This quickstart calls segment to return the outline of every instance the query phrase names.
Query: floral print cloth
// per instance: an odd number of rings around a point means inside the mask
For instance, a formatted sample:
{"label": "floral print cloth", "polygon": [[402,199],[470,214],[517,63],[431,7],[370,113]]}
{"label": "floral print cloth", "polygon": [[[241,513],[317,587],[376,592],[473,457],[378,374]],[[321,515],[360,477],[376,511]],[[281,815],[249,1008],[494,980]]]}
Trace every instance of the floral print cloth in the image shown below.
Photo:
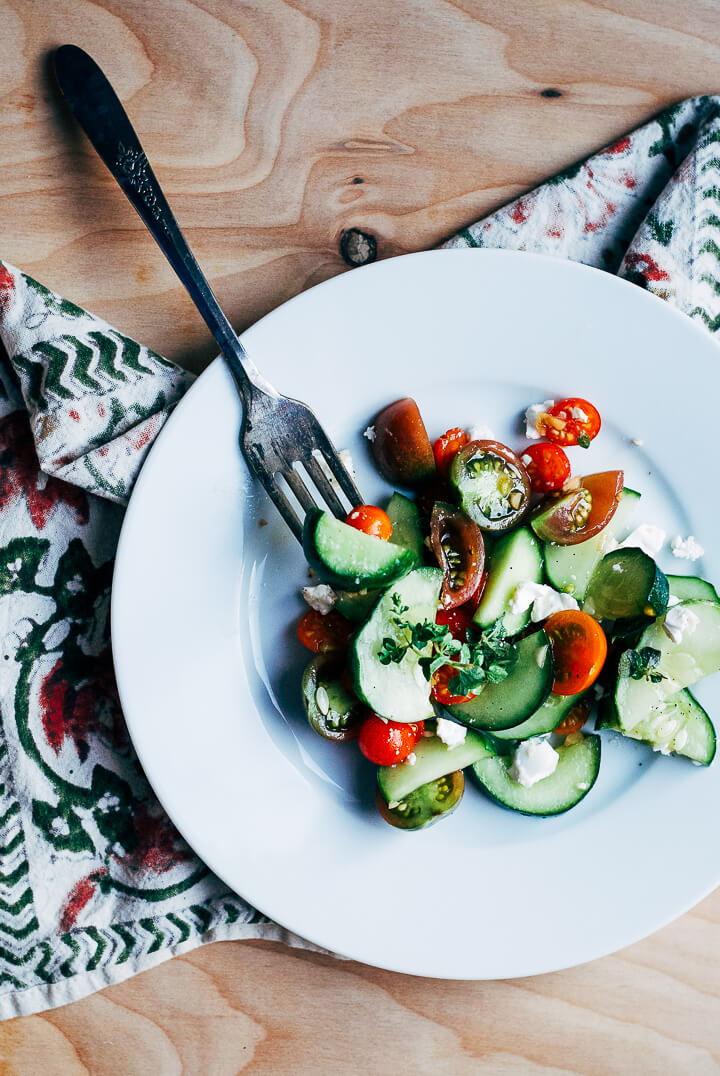
{"label": "floral print cloth", "polygon": [[[154,798],[129,743],[115,688],[109,640],[109,605],[113,558],[124,506],[147,450],[192,378],[174,365],[12,267],[0,264],[0,442],[0,1018],[29,1013],[67,1003],[195,946],[218,939],[264,936],[303,945],[223,886],[185,844]],[[499,247],[556,254],[616,272],[667,299],[717,333],[720,325],[720,107],[715,97],[689,100],[455,236],[444,246]]]}

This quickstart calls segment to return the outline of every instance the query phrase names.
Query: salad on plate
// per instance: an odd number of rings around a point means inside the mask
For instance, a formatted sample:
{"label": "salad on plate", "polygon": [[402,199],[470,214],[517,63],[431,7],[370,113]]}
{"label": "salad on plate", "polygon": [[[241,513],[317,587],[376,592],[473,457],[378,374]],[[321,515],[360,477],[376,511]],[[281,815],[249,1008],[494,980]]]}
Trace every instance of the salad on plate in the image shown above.
{"label": "salad on plate", "polygon": [[601,416],[589,400],[571,397],[529,405],[524,417],[526,447],[516,450],[497,441],[487,427],[449,429],[432,443],[416,403],[407,397],[385,407],[364,432],[382,477],[406,492],[393,492],[385,508],[367,504],[353,509],[344,522],[316,508],[306,516],[302,545],[314,579],[301,590],[310,607],[297,626],[298,639],[314,654],[303,674],[302,693],[309,724],[320,736],[339,743],[356,739],[360,750],[377,768],[377,807],[384,820],[399,829],[418,830],[450,814],[463,797],[467,771],[481,793],[508,809],[537,817],[559,814],[577,806],[593,789],[601,765],[601,729],[645,743],[651,750],[708,766],[715,756],[716,738],[711,719],[688,688],[720,668],[720,599],[713,585],[697,575],[666,574],[656,561],[664,549],[679,561],[696,562],[705,552],[694,536],[676,536],[667,547],[665,533],[651,524],[631,525],[641,493],[625,486],[623,470],[573,474],[568,449],[584,450],[601,431]]}

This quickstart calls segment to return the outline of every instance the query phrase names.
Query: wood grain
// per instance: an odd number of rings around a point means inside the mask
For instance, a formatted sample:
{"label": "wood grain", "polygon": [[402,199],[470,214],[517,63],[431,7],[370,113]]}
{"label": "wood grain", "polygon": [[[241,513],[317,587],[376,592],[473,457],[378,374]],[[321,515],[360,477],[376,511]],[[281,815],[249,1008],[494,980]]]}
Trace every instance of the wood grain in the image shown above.
{"label": "wood grain", "polygon": [[[66,40],[82,44],[104,67],[125,102],[186,233],[238,329],[310,285],[345,269],[337,249],[342,230],[355,226],[376,235],[380,258],[426,247],[681,97],[720,90],[720,1],[694,0],[344,0],[0,0],[0,255],[163,353],[198,371],[214,353],[213,343],[141,225],[59,104],[47,74],[47,51]],[[401,976],[261,943],[217,943],[64,1009],[0,1026],[0,1073],[304,1073],[561,1074],[707,1074],[720,1072],[720,893],[676,923],[618,955],[566,972],[511,983],[444,983]]]}

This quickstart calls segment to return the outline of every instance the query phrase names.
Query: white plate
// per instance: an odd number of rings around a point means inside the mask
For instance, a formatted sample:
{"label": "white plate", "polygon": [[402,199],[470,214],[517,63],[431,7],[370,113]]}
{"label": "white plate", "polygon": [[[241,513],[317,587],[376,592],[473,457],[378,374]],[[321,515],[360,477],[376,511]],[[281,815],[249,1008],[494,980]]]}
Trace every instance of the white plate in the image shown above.
{"label": "white plate", "polygon": [[[556,819],[533,819],[506,811],[487,801],[470,780],[457,813],[427,831],[409,835],[389,828],[373,811],[374,774],[354,745],[334,746],[309,731],[300,702],[300,674],[307,656],[294,637],[307,570],[300,550],[263,494],[253,486],[237,447],[240,407],[226,367],[216,360],[179,405],[145,464],[124,522],[113,589],[113,648],[123,707],[138,755],[157,794],[185,838],[224,881],[275,920],[320,945],[367,963],[414,974],[455,978],[503,978],[541,973],[597,958],[641,938],[688,909],[716,885],[719,874],[720,766],[705,770],[607,734],[598,783],[580,807]],[[720,579],[718,498],[712,465],[720,355],[710,336],[656,298],[607,274],[564,261],[508,252],[440,251],[393,259],[332,279],[286,304],[244,334],[244,341],[261,370],[283,392],[310,402],[338,447],[350,447],[369,503],[390,493],[370,464],[362,432],[381,405],[406,394],[417,399],[432,437],[451,426],[487,422],[501,440],[522,445],[517,417],[530,402],[576,393],[595,402],[604,418],[602,433],[589,450],[573,449],[573,469],[626,468],[626,483],[644,493],[637,520],[661,523],[670,534],[695,534],[708,552],[693,568],[664,552],[665,569]],[[720,714],[720,677],[700,686],[700,701]]]}

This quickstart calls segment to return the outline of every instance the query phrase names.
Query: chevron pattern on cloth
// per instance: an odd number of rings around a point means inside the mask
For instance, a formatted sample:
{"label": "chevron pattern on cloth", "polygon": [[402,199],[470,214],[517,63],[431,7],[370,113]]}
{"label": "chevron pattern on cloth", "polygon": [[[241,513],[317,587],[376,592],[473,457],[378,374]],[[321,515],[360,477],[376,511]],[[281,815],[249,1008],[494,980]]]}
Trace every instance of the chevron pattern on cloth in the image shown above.
{"label": "chevron pattern on cloth", "polygon": [[[195,946],[222,938],[263,937],[307,945],[266,919],[212,875],[180,837],[153,796],[128,740],[114,681],[109,638],[109,602],[113,560],[125,502],[150,445],[192,379],[174,365],[12,267],[0,266],[0,407],[0,1018],[66,1003]],[[688,100],[453,237],[445,246],[499,247],[553,254],[616,272],[672,303],[713,332],[720,330],[720,109],[716,97]]]}

